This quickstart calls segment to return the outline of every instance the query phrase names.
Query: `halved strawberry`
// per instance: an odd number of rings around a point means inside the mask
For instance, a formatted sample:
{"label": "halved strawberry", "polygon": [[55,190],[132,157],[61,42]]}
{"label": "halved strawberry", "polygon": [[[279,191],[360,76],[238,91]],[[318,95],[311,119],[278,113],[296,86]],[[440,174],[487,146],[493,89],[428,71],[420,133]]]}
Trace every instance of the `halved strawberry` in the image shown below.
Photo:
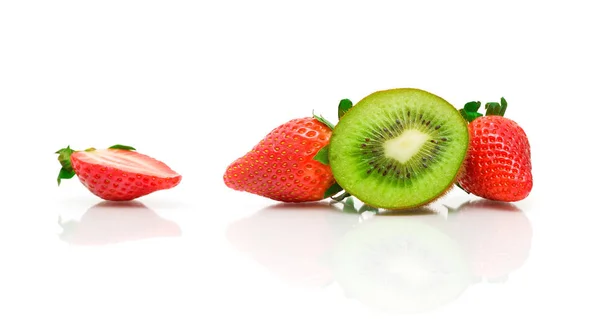
{"label": "halved strawberry", "polygon": [[115,145],[105,149],[97,150],[92,148],[81,151],[72,150],[69,146],[56,152],[58,159],[62,166],[57,180],[59,185],[62,179],[69,179],[77,175],[82,184],[86,186],[93,194],[105,200],[122,201],[132,200],[159,190],[168,189],[178,185],[182,177],[162,162],[143,154],[136,152],[134,147],[119,145]]}

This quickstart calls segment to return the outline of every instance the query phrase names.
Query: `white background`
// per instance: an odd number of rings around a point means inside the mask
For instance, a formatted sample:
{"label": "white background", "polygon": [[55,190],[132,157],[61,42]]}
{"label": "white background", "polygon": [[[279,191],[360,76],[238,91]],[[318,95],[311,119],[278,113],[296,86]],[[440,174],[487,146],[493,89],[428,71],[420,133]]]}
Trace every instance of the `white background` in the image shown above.
{"label": "white background", "polygon": [[[0,138],[2,150],[0,249],[0,318],[182,318],[259,316],[263,318],[400,316],[418,305],[421,318],[496,318],[554,315],[586,319],[598,316],[597,291],[600,282],[598,252],[600,217],[595,199],[599,188],[597,159],[600,56],[597,11],[593,1],[295,1],[4,1],[0,2]],[[506,115],[524,126],[532,145],[534,188],[529,198],[514,205],[516,213],[478,208],[468,204],[477,198],[455,191],[432,206],[438,215],[382,217],[342,213],[329,206],[282,208],[273,201],[227,189],[221,179],[227,165],[253,147],[272,128],[292,118],[310,116],[312,109],[334,120],[339,99],[349,98],[356,102],[373,91],[398,87],[418,87],[439,95],[458,107],[471,100],[495,101],[504,95],[510,104]],[[107,147],[119,142],[164,161],[184,177],[179,187],[149,195],[136,202],[143,207],[106,208],[75,179],[56,186],[59,165],[53,152],[68,145],[76,149]],[[414,248],[409,255],[413,265],[401,258],[382,236],[390,230]],[[449,286],[432,279],[434,271],[469,269],[468,276]],[[463,204],[470,208],[448,216],[444,205],[458,207]],[[376,278],[356,287],[362,276]],[[334,257],[359,259],[344,264]]]}

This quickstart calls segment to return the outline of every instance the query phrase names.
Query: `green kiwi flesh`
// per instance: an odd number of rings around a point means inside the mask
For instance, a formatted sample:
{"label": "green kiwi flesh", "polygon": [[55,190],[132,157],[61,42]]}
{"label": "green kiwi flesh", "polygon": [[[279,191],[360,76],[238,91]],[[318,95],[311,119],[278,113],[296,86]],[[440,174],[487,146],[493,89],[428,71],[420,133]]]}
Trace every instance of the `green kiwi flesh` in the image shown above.
{"label": "green kiwi flesh", "polygon": [[343,116],[336,126],[330,139],[329,158],[332,171],[337,183],[349,193],[365,203],[378,208],[401,209],[422,206],[438,198],[451,188],[461,168],[468,150],[469,136],[467,124],[456,108],[443,99],[431,93],[419,89],[401,88],[375,92],[362,99]]}

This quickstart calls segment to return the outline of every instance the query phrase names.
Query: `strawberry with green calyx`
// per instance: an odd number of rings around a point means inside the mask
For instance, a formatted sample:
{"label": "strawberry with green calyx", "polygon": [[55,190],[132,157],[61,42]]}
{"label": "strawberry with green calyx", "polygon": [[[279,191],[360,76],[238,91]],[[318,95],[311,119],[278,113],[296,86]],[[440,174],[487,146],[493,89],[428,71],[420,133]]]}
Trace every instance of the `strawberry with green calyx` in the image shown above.
{"label": "strawberry with green calyx", "polygon": [[62,166],[57,179],[59,186],[62,179],[69,179],[77,175],[81,183],[85,186],[94,194],[102,199],[114,201],[126,201],[135,199],[157,191],[172,188],[179,184],[182,177],[162,162],[143,154],[137,152],[133,147],[118,144],[105,149],[98,150],[94,148],[89,148],[83,151],[75,151],[68,146],[56,152],[58,159]]}
{"label": "strawberry with green calyx", "polygon": [[[318,201],[332,196],[343,190],[335,181],[329,166],[328,151],[329,141],[334,125],[321,116],[313,114],[313,117],[298,118],[289,121],[277,127],[270,132],[250,151],[230,164],[227,168],[223,178],[227,187],[236,190],[250,193],[282,202],[307,202]],[[352,103],[348,100],[341,100],[339,110],[340,117],[348,110]]]}
{"label": "strawberry with green calyx", "polygon": [[469,123],[470,146],[468,154],[464,164],[464,172],[458,180],[457,185],[467,192],[486,199],[508,202],[518,201],[528,197],[533,185],[530,145],[525,131],[514,121],[504,117],[507,107],[507,101],[501,97],[501,103],[494,102],[485,104],[486,111],[485,115],[477,112],[482,103],[478,102],[468,102],[460,112]]}
{"label": "strawberry with green calyx", "polygon": [[326,197],[326,192],[334,183],[333,176],[327,162],[326,148],[332,131],[330,127],[315,118],[306,117],[291,120],[275,128],[269,133],[247,153],[230,164],[227,168],[223,178],[226,186],[235,190],[242,191],[284,202],[302,202],[317,201]]}

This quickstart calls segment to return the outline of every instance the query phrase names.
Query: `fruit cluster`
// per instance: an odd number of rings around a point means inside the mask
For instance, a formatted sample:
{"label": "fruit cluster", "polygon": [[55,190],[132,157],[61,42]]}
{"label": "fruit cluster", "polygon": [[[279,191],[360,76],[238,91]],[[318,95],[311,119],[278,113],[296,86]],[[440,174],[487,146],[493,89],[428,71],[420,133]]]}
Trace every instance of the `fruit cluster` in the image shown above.
{"label": "fruit cluster", "polygon": [[[472,194],[488,199],[508,202],[522,200],[528,196],[532,188],[530,144],[524,131],[516,122],[504,117],[507,105],[503,97],[500,103],[486,103],[486,115],[478,113],[481,102],[469,102],[460,111],[438,96],[420,89],[402,88],[374,92],[354,105],[349,99],[342,100],[338,107],[338,121],[337,126],[319,116],[294,119],[275,128],[248,152],[228,166],[223,178],[227,187],[284,202],[312,202],[330,198],[339,201],[352,195],[373,208],[394,209],[405,209],[423,206],[445,194],[455,185]],[[127,201],[178,185],[182,177],[162,162],[138,152],[131,146],[115,145],[107,149],[75,151],[68,147],[56,152],[62,167],[57,182],[76,176],[95,196],[112,201]]]}
{"label": "fruit cluster", "polygon": [[478,113],[481,102],[469,102],[460,111],[438,96],[419,89],[404,88],[380,91],[370,94],[355,105],[347,99],[341,101],[338,108],[338,122],[335,126],[319,116],[292,120],[274,129],[249,152],[229,165],[224,175],[224,182],[230,188],[285,202],[299,202],[316,201],[331,197],[336,201],[352,195],[374,208],[405,209],[423,206],[445,194],[455,185],[470,193],[487,199],[508,202],[518,201],[527,197],[532,189],[530,144],[523,129],[515,122],[503,116],[508,105],[503,97],[500,103],[486,103],[486,115]]}

